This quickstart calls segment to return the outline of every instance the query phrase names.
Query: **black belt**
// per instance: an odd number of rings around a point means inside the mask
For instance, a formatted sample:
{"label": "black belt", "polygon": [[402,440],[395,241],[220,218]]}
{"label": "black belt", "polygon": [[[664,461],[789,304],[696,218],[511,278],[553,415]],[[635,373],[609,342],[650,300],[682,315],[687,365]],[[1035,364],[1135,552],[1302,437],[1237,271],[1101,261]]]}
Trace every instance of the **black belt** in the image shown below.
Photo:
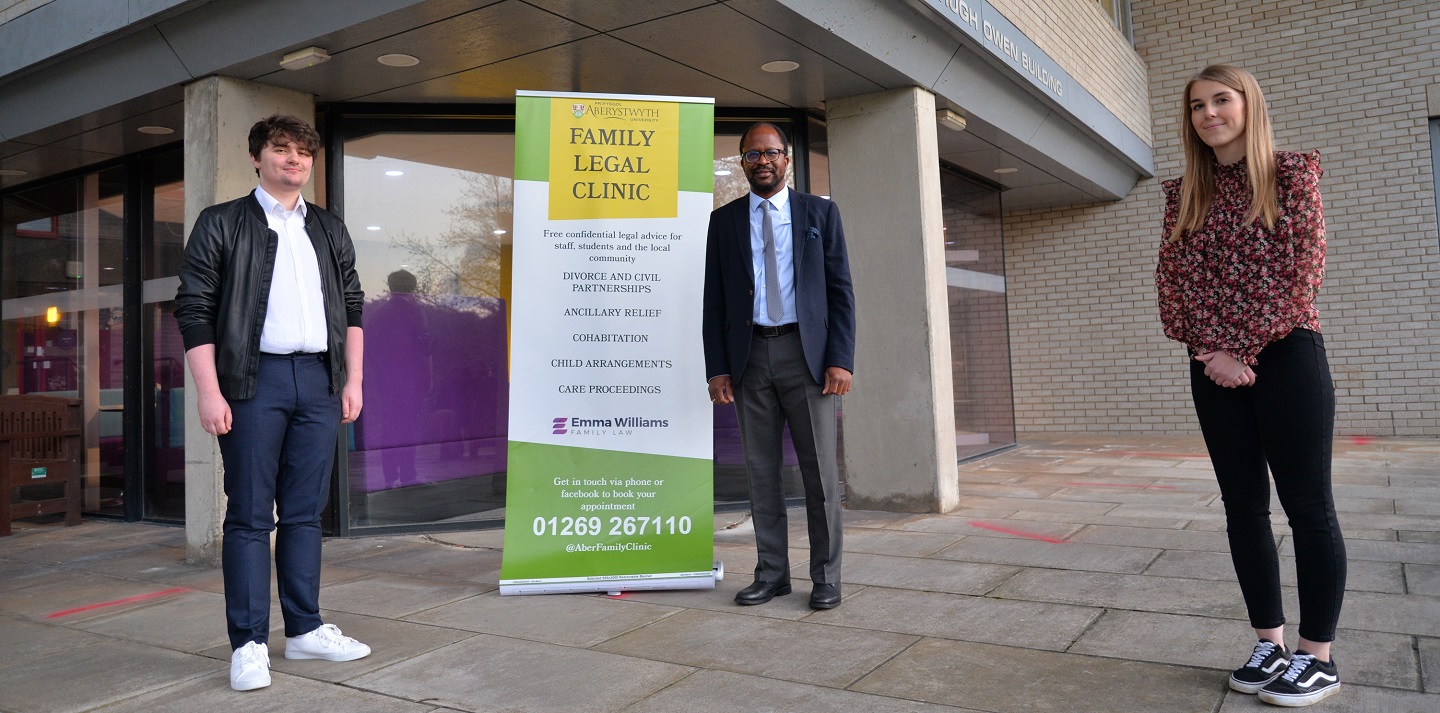
{"label": "black belt", "polygon": [[794,332],[798,330],[798,323],[791,323],[775,326],[754,325],[753,331],[756,336],[771,337],[775,337]]}

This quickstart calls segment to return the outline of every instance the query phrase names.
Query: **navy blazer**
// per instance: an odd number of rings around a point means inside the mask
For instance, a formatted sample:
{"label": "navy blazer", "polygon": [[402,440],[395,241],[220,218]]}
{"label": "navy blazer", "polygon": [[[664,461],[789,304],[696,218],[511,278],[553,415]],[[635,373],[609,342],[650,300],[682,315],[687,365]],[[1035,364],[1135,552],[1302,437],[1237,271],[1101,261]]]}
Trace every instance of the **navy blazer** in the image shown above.
{"label": "navy blazer", "polygon": [[[795,296],[799,330],[806,363],[817,383],[824,384],[824,368],[835,365],[854,373],[855,308],[846,247],[839,211],[833,201],[792,190],[790,200]],[[707,379],[728,374],[737,382],[743,377],[753,334],[754,280],[747,194],[711,212],[708,231],[702,326]]]}

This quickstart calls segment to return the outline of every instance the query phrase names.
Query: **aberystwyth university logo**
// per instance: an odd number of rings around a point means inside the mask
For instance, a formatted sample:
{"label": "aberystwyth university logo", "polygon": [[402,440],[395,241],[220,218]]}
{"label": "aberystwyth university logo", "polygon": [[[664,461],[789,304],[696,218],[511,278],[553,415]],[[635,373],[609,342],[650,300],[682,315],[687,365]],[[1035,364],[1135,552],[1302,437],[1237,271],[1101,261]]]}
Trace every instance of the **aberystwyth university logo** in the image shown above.
{"label": "aberystwyth university logo", "polygon": [[581,103],[573,103],[571,107],[573,115],[576,119],[582,118],[586,112],[587,108],[585,104]]}

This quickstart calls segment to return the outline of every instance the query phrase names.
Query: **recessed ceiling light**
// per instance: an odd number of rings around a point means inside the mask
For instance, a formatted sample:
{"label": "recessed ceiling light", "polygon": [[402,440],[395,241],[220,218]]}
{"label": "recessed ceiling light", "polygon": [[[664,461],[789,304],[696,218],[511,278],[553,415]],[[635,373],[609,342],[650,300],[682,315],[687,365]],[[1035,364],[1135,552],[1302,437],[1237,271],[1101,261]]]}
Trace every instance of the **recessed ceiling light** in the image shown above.
{"label": "recessed ceiling light", "polygon": [[387,170],[384,175],[388,176],[395,177],[404,175],[404,171],[400,170]]}
{"label": "recessed ceiling light", "polygon": [[1010,174],[1018,172],[1019,168],[1009,167],[1004,167],[1000,168],[994,169],[993,173],[1000,174]]}
{"label": "recessed ceiling light", "polygon": [[384,65],[394,67],[410,67],[418,65],[420,62],[419,58],[411,55],[400,53],[384,54],[378,57],[376,61]]}
{"label": "recessed ceiling light", "polygon": [[382,229],[382,226],[374,225],[370,225],[372,226],[367,226],[366,230],[373,231],[378,231]]}
{"label": "recessed ceiling light", "polygon": [[732,171],[723,169],[714,171],[714,175],[719,176],[725,176],[732,175]]}
{"label": "recessed ceiling light", "polygon": [[151,135],[168,135],[174,133],[174,129],[168,127],[152,125],[137,127],[138,132]]}
{"label": "recessed ceiling light", "polygon": [[788,60],[776,60],[760,65],[763,71],[774,73],[782,73],[796,70],[800,65],[796,62]]}
{"label": "recessed ceiling light", "polygon": [[27,171],[16,169],[0,169],[0,176],[11,177],[28,175]]}
{"label": "recessed ceiling light", "polygon": [[503,235],[507,233],[507,231],[503,229],[495,229],[492,234],[499,235]]}

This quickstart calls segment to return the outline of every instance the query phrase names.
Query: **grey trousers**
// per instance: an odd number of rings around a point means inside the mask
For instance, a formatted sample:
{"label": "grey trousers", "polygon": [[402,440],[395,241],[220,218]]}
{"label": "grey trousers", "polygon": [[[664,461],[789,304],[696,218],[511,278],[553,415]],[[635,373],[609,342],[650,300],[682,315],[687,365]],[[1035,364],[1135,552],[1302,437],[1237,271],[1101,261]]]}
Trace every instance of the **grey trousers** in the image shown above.
{"label": "grey trousers", "polygon": [[813,583],[840,583],[842,538],[841,501],[836,450],[838,395],[824,395],[807,368],[798,331],[775,337],[753,337],[748,364],[735,389],[737,413],[747,469],[758,556],[755,578],[766,581],[789,581],[787,520],[782,479],[782,430],[787,422],[802,474],[811,549],[810,574]]}

